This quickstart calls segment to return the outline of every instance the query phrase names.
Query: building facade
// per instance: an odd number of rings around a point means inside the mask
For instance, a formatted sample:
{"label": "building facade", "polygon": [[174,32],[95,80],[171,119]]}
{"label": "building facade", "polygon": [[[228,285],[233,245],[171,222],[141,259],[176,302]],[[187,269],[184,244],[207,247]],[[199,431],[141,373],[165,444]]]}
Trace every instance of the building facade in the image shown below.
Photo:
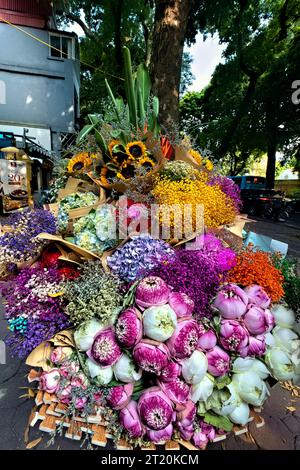
{"label": "building facade", "polygon": [[76,34],[60,31],[56,28],[55,15],[51,1],[45,0],[0,0],[0,133],[14,133],[17,143],[24,141],[24,134],[39,147],[59,155],[61,148],[62,137],[75,132],[79,115],[79,100],[80,74],[78,56],[78,39]]}

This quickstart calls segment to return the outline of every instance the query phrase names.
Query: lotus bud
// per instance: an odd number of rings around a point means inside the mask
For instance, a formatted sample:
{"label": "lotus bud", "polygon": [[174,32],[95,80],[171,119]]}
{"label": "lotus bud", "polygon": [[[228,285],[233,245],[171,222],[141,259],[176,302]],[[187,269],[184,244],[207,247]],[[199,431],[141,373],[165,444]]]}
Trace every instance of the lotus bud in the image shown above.
{"label": "lotus bud", "polygon": [[192,385],[191,392],[191,399],[195,404],[199,401],[201,401],[205,402],[211,395],[213,391],[214,387],[214,378],[208,374],[206,374],[202,379],[201,381],[197,383]]}
{"label": "lotus bud", "polygon": [[133,352],[133,356],[134,360],[139,367],[143,370],[147,372],[151,372],[159,376],[166,367],[167,367],[169,359],[169,351],[167,347],[162,343],[155,342],[151,340],[143,339],[135,346]]}
{"label": "lotus bud", "polygon": [[170,338],[173,334],[177,325],[177,317],[175,313],[168,304],[160,306],[154,306],[149,308],[144,311],[143,316],[143,323],[145,335],[151,339],[158,341],[163,342]]}
{"label": "lotus bud", "polygon": [[212,350],[206,353],[206,357],[208,361],[208,372],[214,376],[219,377],[217,376],[221,376],[225,374],[229,371],[230,365],[230,356],[223,350],[219,347],[215,346]]}
{"label": "lotus bud", "polygon": [[250,409],[247,403],[243,402],[242,402],[228,415],[229,419],[234,423],[238,425],[244,426],[245,425],[249,422],[250,414]]}
{"label": "lotus bud", "polygon": [[129,404],[120,411],[119,418],[121,423],[123,427],[127,430],[131,437],[135,439],[143,436],[145,432],[140,419],[137,407],[137,403],[132,400]]}
{"label": "lotus bud", "polygon": [[176,330],[170,339],[166,343],[169,349],[172,356],[178,359],[182,359],[190,357],[194,350],[196,349],[199,338],[199,333],[198,326],[196,321],[188,318],[189,319],[180,319],[177,324]]}
{"label": "lotus bud", "polygon": [[267,397],[269,393],[265,383],[259,376],[256,372],[251,370],[240,374],[234,374],[232,378],[232,382],[235,386],[239,395],[243,401],[254,406],[262,406]]}
{"label": "lotus bud", "polygon": [[119,316],[116,323],[116,327],[115,331],[117,339],[124,348],[129,349],[135,346],[141,339],[143,335],[143,332],[141,316],[139,311],[133,307],[132,307],[122,312]]}
{"label": "lotus bud", "polygon": [[151,387],[143,392],[138,402],[138,411],[142,422],[148,429],[153,430],[160,430],[164,429],[171,423],[173,416],[173,407],[172,403],[168,397],[162,391],[159,387]]}
{"label": "lotus bud", "polygon": [[234,352],[239,352],[248,345],[249,336],[248,332],[238,321],[234,320],[225,320],[227,319],[221,321],[220,336],[220,341],[222,346],[227,350]]}
{"label": "lotus bud", "polygon": [[130,357],[126,354],[122,354],[120,358],[113,367],[114,373],[116,379],[122,382],[129,383],[137,381],[142,377],[142,373],[141,369],[138,371],[136,371],[135,365],[133,362],[132,358]]}
{"label": "lotus bud", "polygon": [[74,337],[75,343],[78,349],[82,351],[88,351],[91,347],[93,343],[95,336],[106,327],[99,321],[95,319],[92,319],[82,323],[80,327],[75,330]]}
{"label": "lotus bud", "polygon": [[73,353],[73,348],[69,347],[64,347],[58,346],[60,347],[56,347],[51,353],[51,355],[50,359],[52,363],[57,364],[61,363],[66,359],[70,357]]}
{"label": "lotus bud", "polygon": [[239,405],[241,401],[234,383],[232,382],[224,388],[220,390],[216,390],[214,391],[210,400],[212,400],[212,410],[219,415],[226,416],[233,412],[235,408]]}
{"label": "lotus bud", "polygon": [[174,380],[181,375],[181,367],[178,363],[170,360],[166,367],[162,370],[160,380],[164,382],[169,382]]}
{"label": "lotus bud", "polygon": [[190,391],[190,387],[181,379],[178,378],[171,382],[159,382],[159,386],[169,399],[175,404],[177,409],[181,407],[186,403],[189,398]]}
{"label": "lotus bud", "polygon": [[268,350],[265,356],[265,360],[270,370],[273,377],[277,380],[281,381],[285,381],[293,379],[296,372],[296,366],[293,361],[290,355],[285,351],[279,348],[275,347]]}
{"label": "lotus bud", "polygon": [[271,312],[275,320],[276,325],[278,325],[284,328],[292,328],[295,322],[295,314],[292,310],[281,304],[275,304],[277,305],[273,305]]}
{"label": "lotus bud", "polygon": [[249,332],[253,335],[258,335],[263,334],[269,332],[273,328],[274,324],[274,318],[269,310],[265,310],[261,308],[254,305],[250,304],[246,313],[243,318],[245,325]]}
{"label": "lotus bud", "polygon": [[285,351],[290,354],[292,354],[298,350],[299,352],[300,346],[300,341],[299,337],[296,332],[288,328],[283,328],[279,326],[277,326],[273,329],[272,333],[276,347],[280,348],[280,349]]}
{"label": "lotus bud", "polygon": [[172,292],[170,293],[168,302],[170,306],[175,312],[178,318],[187,317],[191,317],[194,309],[194,303],[192,299],[186,294],[181,292]]}
{"label": "lotus bud", "polygon": [[70,383],[67,383],[63,389],[56,393],[58,397],[60,402],[64,404],[68,404],[71,402],[72,396],[72,387]]}
{"label": "lotus bud", "polygon": [[207,351],[213,348],[217,343],[217,339],[216,335],[213,330],[206,330],[202,324],[198,325],[199,333],[199,338],[197,347],[205,351]]}
{"label": "lotus bud", "polygon": [[147,430],[147,436],[151,442],[162,445],[167,441],[171,439],[173,434],[173,425],[169,424],[167,427],[161,430],[156,430],[158,431],[152,430]]}
{"label": "lotus bud", "polygon": [[270,372],[262,361],[252,358],[248,358],[250,357],[244,358],[238,357],[233,363],[232,368],[234,373],[241,373],[246,372],[251,370],[252,371],[258,374],[260,378],[264,380],[265,379],[269,376]]}
{"label": "lotus bud", "polygon": [[182,439],[186,440],[190,440],[193,434],[194,430],[194,422],[196,414],[196,407],[194,403],[190,400],[186,403],[186,406],[180,411],[176,413],[177,422],[177,426],[180,432]]}
{"label": "lotus bud", "polygon": [[85,407],[87,403],[87,397],[79,397],[75,399],[75,408],[79,410],[83,410]]}
{"label": "lotus bud", "polygon": [[204,353],[196,349],[189,358],[182,360],[182,375],[187,383],[191,384],[195,384],[200,382],[204,377],[207,371],[208,366],[208,362],[206,357]]}
{"label": "lotus bud", "polygon": [[86,363],[89,373],[92,378],[97,378],[97,382],[100,384],[105,385],[109,384],[113,378],[113,371],[112,367],[105,367],[105,368],[100,366],[90,359],[87,359]]}
{"label": "lotus bud", "polygon": [[250,302],[264,309],[268,308],[271,302],[271,299],[262,287],[258,285],[250,285],[252,286],[247,286],[244,290],[244,292],[248,295],[249,299]]}
{"label": "lotus bud", "polygon": [[112,408],[116,410],[119,410],[127,406],[131,399],[131,397],[133,393],[134,388],[134,384],[130,383],[125,385],[117,386],[111,388],[107,397],[107,401]]}
{"label": "lotus bud", "polygon": [[246,355],[251,356],[261,356],[265,354],[266,349],[265,336],[263,335],[259,335],[255,336],[250,336],[249,339],[249,344],[246,348]]}
{"label": "lotus bud", "polygon": [[213,307],[214,307],[219,311],[223,318],[230,319],[236,319],[241,317],[246,311],[249,299],[247,295],[241,288],[234,284],[229,284],[222,287],[219,291],[213,303]]}
{"label": "lotus bud", "polygon": [[110,327],[99,332],[94,339],[94,341],[90,349],[87,353],[90,359],[91,359],[103,367],[107,367],[111,366],[117,362],[121,355],[121,350],[119,346],[116,341],[114,330]]}
{"label": "lotus bud", "polygon": [[50,393],[54,393],[58,390],[60,382],[61,377],[59,369],[54,368],[47,372],[43,372],[41,375],[40,379],[39,384],[40,389],[46,392]]}
{"label": "lotus bud", "polygon": [[153,306],[158,306],[166,304],[168,301],[170,290],[168,286],[164,280],[159,277],[155,276],[149,276],[140,281],[136,289],[135,296],[135,300],[137,304],[141,307],[146,308]]}

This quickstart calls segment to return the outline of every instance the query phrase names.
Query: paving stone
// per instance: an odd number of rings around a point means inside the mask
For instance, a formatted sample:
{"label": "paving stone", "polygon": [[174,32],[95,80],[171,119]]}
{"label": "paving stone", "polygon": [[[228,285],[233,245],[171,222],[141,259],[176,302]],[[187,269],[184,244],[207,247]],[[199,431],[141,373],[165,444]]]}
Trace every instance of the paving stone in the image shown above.
{"label": "paving stone", "polygon": [[283,422],[291,432],[295,435],[299,434],[300,436],[300,418],[297,417],[292,414],[290,414],[290,415],[283,419]]}
{"label": "paving stone", "polygon": [[239,436],[236,436],[232,435],[225,440],[223,442],[223,449],[226,450],[258,450],[258,448],[255,442],[254,442],[250,439],[248,434],[243,434]]}
{"label": "paving stone", "polygon": [[274,414],[270,416],[264,412],[262,415],[265,421],[265,425],[261,428],[256,428],[254,423],[249,423],[249,429],[259,448],[266,450],[294,450],[294,436],[281,420]]}
{"label": "paving stone", "polygon": [[300,450],[300,436],[297,436],[295,440],[295,450]]}

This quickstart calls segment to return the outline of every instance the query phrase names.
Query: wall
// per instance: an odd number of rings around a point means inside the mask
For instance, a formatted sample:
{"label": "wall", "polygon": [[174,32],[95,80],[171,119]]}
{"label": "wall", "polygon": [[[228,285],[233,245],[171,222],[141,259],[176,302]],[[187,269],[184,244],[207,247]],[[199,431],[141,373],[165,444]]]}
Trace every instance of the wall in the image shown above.
{"label": "wall", "polygon": [[293,193],[297,192],[300,193],[300,179],[298,180],[289,180],[283,179],[285,180],[275,180],[275,189],[283,191],[289,196],[293,196]]}
{"label": "wall", "polygon": [[[75,123],[74,102],[74,86],[79,96],[79,63],[71,59],[57,59],[49,58],[49,48],[45,45],[38,42],[6,24],[0,23],[0,90],[1,94],[0,105],[0,124],[15,125],[30,127],[50,128],[52,133],[67,132],[74,132]],[[47,43],[49,42],[48,31],[25,27],[23,29],[38,37]]]}

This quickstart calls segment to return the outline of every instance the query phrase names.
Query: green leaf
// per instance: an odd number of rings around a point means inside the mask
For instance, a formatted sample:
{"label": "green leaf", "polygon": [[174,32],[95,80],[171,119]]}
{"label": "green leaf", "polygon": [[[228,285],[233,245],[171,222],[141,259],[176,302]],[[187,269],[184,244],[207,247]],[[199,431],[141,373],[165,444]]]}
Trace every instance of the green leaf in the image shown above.
{"label": "green leaf", "polygon": [[85,125],[79,133],[76,140],[76,143],[79,143],[87,137],[90,132],[94,129],[95,125],[96,124],[88,124],[90,125]]}
{"label": "green leaf", "polygon": [[106,152],[107,150],[107,146],[104,138],[98,129],[95,128],[95,138],[97,143],[100,147],[103,152]]}
{"label": "green leaf", "polygon": [[214,413],[207,412],[204,416],[204,420],[207,424],[211,424],[217,428],[225,430],[226,432],[230,432],[231,431],[233,427],[233,423],[226,417],[213,414]]}
{"label": "green leaf", "polygon": [[107,80],[108,79],[105,79],[105,83],[110,97],[114,106],[117,117],[117,119],[120,123],[120,118],[118,106],[117,102],[114,96],[110,86]]}
{"label": "green leaf", "polygon": [[91,122],[91,124],[95,124],[95,125],[99,124],[100,121],[99,120],[98,116],[95,114],[89,114],[88,117]]}
{"label": "green leaf", "polygon": [[125,86],[130,117],[130,121],[133,126],[137,129],[138,127],[137,108],[135,96],[135,92],[133,76],[132,71],[131,57],[129,49],[125,46],[123,49],[124,64],[125,76]]}
{"label": "green leaf", "polygon": [[121,131],[117,129],[113,130],[110,133],[111,137],[114,139],[118,139],[120,136]]}
{"label": "green leaf", "polygon": [[228,375],[225,375],[225,376],[217,378],[215,381],[215,384],[219,391],[220,390],[222,389],[231,383],[231,380]]}

